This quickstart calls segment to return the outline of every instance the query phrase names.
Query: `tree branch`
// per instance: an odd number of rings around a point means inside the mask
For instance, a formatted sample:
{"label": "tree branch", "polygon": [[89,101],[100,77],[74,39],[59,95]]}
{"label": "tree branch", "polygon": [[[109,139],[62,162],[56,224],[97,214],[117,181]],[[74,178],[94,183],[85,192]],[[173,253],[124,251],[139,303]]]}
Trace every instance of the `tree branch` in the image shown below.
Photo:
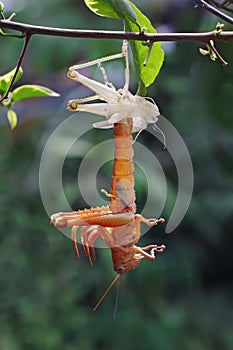
{"label": "tree branch", "polygon": [[195,3],[196,3],[198,7],[199,5],[206,9],[213,14],[229,23],[233,25],[233,18],[224,13],[208,3],[206,1],[202,0],[196,0]]}
{"label": "tree branch", "polygon": [[224,42],[233,40],[233,31],[223,31],[220,33],[218,33],[214,30],[209,32],[195,33],[143,33],[138,33],[119,31],[86,30],[64,29],[60,28],[39,26],[22,23],[6,20],[0,20],[0,28],[4,28],[19,31],[22,33],[29,35],[41,35],[54,36],[75,38],[79,38],[106,39],[134,40],[155,42],[168,41],[172,42],[173,41],[177,42],[184,41],[198,42],[207,43],[211,40],[226,41]]}
{"label": "tree branch", "polygon": [[216,6],[216,7],[225,10],[223,11],[227,11],[232,14],[233,14],[233,9],[228,7],[229,6],[233,4],[233,2],[222,1],[224,2],[222,3],[218,3],[217,1],[213,0],[209,0],[210,2],[211,3]]}

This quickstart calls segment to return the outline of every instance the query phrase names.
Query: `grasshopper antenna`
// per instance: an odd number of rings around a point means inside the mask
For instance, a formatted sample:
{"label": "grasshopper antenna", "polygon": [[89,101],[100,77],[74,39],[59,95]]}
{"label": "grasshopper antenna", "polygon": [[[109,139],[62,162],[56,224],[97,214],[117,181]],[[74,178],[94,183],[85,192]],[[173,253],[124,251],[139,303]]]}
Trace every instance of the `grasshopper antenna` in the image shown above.
{"label": "grasshopper antenna", "polygon": [[117,285],[117,289],[116,298],[114,311],[113,315],[113,319],[117,318],[116,317],[117,310],[118,306],[119,296],[120,287],[122,279],[119,279]]}
{"label": "grasshopper antenna", "polygon": [[120,277],[122,275],[118,274],[117,275],[111,283],[100,299],[93,309],[93,311],[97,311],[96,310],[102,302],[105,297],[116,282]]}

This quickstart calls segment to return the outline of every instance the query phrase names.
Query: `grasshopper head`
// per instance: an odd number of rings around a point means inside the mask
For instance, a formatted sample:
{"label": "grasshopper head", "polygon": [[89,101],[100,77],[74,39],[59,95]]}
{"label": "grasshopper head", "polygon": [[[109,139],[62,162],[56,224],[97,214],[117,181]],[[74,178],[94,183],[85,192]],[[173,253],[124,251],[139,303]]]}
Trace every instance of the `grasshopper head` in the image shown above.
{"label": "grasshopper head", "polygon": [[114,264],[114,269],[117,273],[121,275],[136,268],[138,265],[140,261],[139,259],[134,259],[126,263],[122,263]]}
{"label": "grasshopper head", "polygon": [[121,275],[126,273],[127,272],[132,270],[137,267],[140,261],[140,259],[134,252],[132,245],[131,247],[125,247],[111,248],[113,265],[114,269],[117,273]]}

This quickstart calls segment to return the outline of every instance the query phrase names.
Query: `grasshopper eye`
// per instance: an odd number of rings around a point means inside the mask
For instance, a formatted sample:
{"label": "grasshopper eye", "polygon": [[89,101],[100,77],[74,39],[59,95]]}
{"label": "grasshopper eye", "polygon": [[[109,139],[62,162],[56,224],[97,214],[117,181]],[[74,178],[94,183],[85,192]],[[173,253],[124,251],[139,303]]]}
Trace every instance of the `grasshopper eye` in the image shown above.
{"label": "grasshopper eye", "polygon": [[119,267],[116,272],[120,274],[124,273],[125,269],[125,265],[124,267],[123,265]]}

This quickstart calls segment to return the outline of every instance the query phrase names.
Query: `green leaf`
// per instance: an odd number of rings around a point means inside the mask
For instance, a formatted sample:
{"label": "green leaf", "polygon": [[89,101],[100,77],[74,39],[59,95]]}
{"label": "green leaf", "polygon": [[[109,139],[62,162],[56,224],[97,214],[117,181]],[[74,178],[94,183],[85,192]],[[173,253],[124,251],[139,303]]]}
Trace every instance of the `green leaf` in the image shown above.
{"label": "green leaf", "polygon": [[[0,76],[0,94],[3,96],[7,90],[7,89],[10,84],[15,73],[16,68],[14,68],[14,69],[2,76]],[[23,73],[23,69],[20,67],[17,73],[15,81],[16,82],[20,79]]]}
{"label": "green leaf", "polygon": [[[86,5],[95,13],[101,16],[124,19],[125,23],[125,31],[132,32],[138,32],[138,28],[145,28],[147,33],[156,33],[156,31],[153,27],[150,21],[131,1],[125,0],[84,0]],[[139,89],[138,93],[142,95],[146,94],[146,87],[150,86],[154,81],[160,70],[164,60],[164,53],[160,46],[159,42],[154,43],[146,67],[143,65],[145,61],[148,51],[148,47],[144,45],[139,41],[132,41],[130,42],[137,74],[140,78]]]}
{"label": "green leaf", "polygon": [[98,15],[106,17],[114,18],[118,18],[136,23],[137,16],[136,15],[133,9],[129,4],[129,1],[125,0],[84,0],[85,3],[88,8]]}
{"label": "green leaf", "polygon": [[9,109],[7,115],[8,120],[10,125],[11,130],[12,130],[16,127],[17,123],[17,114],[11,109]]}
{"label": "green leaf", "polygon": [[[148,51],[148,47],[143,45],[140,41],[132,41],[130,42],[134,60],[136,71],[138,75],[141,80],[141,85],[147,87],[153,83],[161,68],[164,60],[164,52],[161,48],[159,42],[154,42],[146,67],[143,64],[146,58]],[[146,33],[156,33],[156,31],[153,27],[149,19],[143,14],[141,12],[132,2],[129,2],[137,16],[137,21],[141,28],[146,28]],[[131,32],[136,32],[138,28],[135,24],[129,21],[126,21],[125,26],[125,30]]]}
{"label": "green leaf", "polygon": [[3,12],[5,6],[4,5],[1,1],[0,3],[0,12]]}
{"label": "green leaf", "polygon": [[12,93],[11,97],[11,101],[14,102],[25,99],[29,98],[42,97],[46,96],[51,97],[55,97],[59,96],[59,94],[48,88],[43,86],[37,85],[22,85],[14,90]]}

